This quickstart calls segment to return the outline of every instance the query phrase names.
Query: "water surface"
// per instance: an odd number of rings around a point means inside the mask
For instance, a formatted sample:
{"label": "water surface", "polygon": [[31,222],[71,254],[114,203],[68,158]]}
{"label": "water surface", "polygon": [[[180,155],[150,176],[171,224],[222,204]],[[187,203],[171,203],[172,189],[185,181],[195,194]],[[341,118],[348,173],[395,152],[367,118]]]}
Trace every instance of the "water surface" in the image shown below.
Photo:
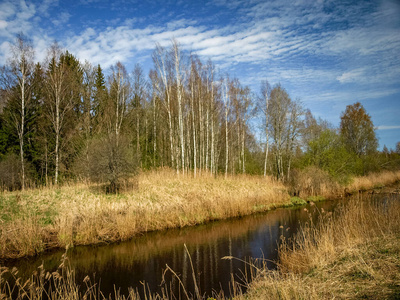
{"label": "water surface", "polygon": [[[232,277],[236,282],[243,282],[244,274],[250,270],[241,260],[260,258],[267,260],[268,267],[275,268],[273,261],[277,259],[277,249],[282,237],[289,238],[296,233],[300,225],[309,220],[311,212],[315,217],[323,209],[327,211],[332,210],[339,202],[328,201],[312,206],[274,210],[267,213],[254,215],[236,219],[214,222],[200,226],[169,230],[144,234],[129,241],[109,245],[77,247],[70,249],[67,254],[70,263],[76,274],[76,282],[84,287],[83,278],[88,274],[93,282],[98,282],[104,295],[114,294],[115,286],[120,289],[120,294],[127,294],[129,286],[143,294],[143,284],[153,292],[161,292],[162,275],[167,265],[179,275],[188,292],[194,293],[194,288],[190,258],[192,262],[196,280],[202,294],[209,296],[222,290],[225,295],[229,295],[232,287],[231,282]],[[61,258],[65,251],[55,251],[35,258],[23,259],[12,262],[12,266],[16,266],[22,275],[28,276],[43,263],[45,270],[54,271],[60,264]],[[167,285],[177,296],[179,293],[177,281],[169,271],[165,277]],[[221,259],[227,256],[238,258],[231,260]]]}

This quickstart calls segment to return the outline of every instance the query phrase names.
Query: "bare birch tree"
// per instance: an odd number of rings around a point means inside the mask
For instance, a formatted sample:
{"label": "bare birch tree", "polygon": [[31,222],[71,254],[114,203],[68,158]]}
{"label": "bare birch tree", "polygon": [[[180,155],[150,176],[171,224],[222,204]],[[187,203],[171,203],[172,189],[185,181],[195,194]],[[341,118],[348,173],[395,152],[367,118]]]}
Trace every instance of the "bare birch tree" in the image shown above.
{"label": "bare birch tree", "polygon": [[285,89],[279,85],[271,91],[271,97],[269,107],[270,124],[272,139],[273,137],[275,148],[275,152],[276,175],[278,179],[284,179],[283,158],[284,148],[286,140],[287,134],[287,124],[288,126],[287,118],[289,111],[291,100]]}
{"label": "bare birch tree", "polygon": [[[19,142],[21,173],[21,187],[24,191],[26,178],[24,152],[24,142],[26,131],[25,127],[27,108],[31,99],[31,77],[34,67],[34,52],[32,44],[30,40],[21,34],[19,34],[16,39],[15,43],[10,48],[12,56],[9,62],[8,68],[3,68],[2,83],[7,89],[9,98],[13,97],[16,102],[14,107],[15,109],[11,112],[12,124],[16,130]],[[8,76],[5,72],[9,72]]]}
{"label": "bare birch tree", "polygon": [[267,170],[268,159],[269,147],[269,120],[270,122],[269,113],[269,106],[270,100],[271,88],[267,80],[266,80],[261,83],[261,97],[258,102],[258,107],[261,111],[263,115],[264,120],[265,140],[265,149],[264,170],[264,177],[266,176]]}
{"label": "bare birch tree", "polygon": [[295,148],[297,146],[298,140],[303,124],[302,120],[300,118],[304,115],[304,111],[300,102],[301,101],[292,101],[290,105],[290,112],[287,137],[287,180],[290,181],[290,175],[292,159]]}
{"label": "bare birch tree", "polygon": [[226,178],[228,174],[229,158],[229,138],[228,123],[229,111],[230,103],[229,86],[227,86],[231,83],[229,82],[229,78],[225,78],[223,85],[224,93],[224,102],[225,122],[225,178]]}
{"label": "bare birch tree", "polygon": [[75,95],[71,92],[73,89],[70,71],[66,61],[63,57],[63,54],[61,49],[56,42],[50,48],[48,54],[47,70],[46,75],[47,104],[48,114],[52,124],[55,134],[55,168],[54,183],[58,184],[60,160],[60,140],[62,131],[65,124],[67,114],[72,109],[74,105],[72,101]]}
{"label": "bare birch tree", "polygon": [[118,141],[121,131],[122,124],[126,116],[128,102],[130,97],[131,89],[129,78],[125,68],[119,61],[113,66],[111,68],[111,74],[109,78],[110,90],[110,101],[112,102],[112,106],[114,110],[114,113],[109,115],[109,132],[114,131],[115,133],[117,144],[118,146]]}
{"label": "bare birch tree", "polygon": [[143,110],[144,107],[147,89],[147,84],[146,80],[144,76],[143,70],[139,64],[136,64],[132,73],[132,88],[133,98],[132,100],[133,104],[133,108],[136,121],[135,127],[136,135],[136,152],[138,156],[141,152],[141,145],[140,141],[141,134],[140,130],[142,126],[141,125]]}
{"label": "bare birch tree", "polygon": [[169,139],[170,147],[170,153],[172,168],[176,165],[178,171],[178,165],[175,161],[174,135],[173,128],[172,111],[171,96],[171,85],[168,76],[167,69],[168,57],[167,52],[161,45],[157,44],[156,49],[153,53],[152,57],[157,70],[158,76],[161,80],[162,85],[157,82],[156,86],[161,100],[165,98],[165,101],[162,102],[167,112],[168,118]]}
{"label": "bare birch tree", "polygon": [[180,158],[181,163],[182,173],[185,174],[185,149],[184,132],[183,109],[183,88],[182,84],[181,61],[181,54],[178,42],[175,40],[172,41],[172,46],[174,61],[175,68],[176,86],[176,91],[178,103],[178,119],[179,135],[181,155],[181,160]]}

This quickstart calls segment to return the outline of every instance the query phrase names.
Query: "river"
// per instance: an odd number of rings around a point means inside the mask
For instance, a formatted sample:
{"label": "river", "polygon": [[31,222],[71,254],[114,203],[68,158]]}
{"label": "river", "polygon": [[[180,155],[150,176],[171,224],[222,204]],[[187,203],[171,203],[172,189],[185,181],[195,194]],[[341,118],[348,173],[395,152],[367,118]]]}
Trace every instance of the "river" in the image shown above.
{"label": "river", "polygon": [[[161,289],[167,287],[176,295],[180,294],[178,282],[171,272],[167,272],[165,278],[166,285],[160,286],[167,265],[178,275],[189,293],[194,293],[194,289],[191,261],[197,283],[201,294],[209,296],[222,292],[228,297],[232,290],[232,279],[239,283],[244,283],[245,274],[250,269],[242,260],[248,261],[252,259],[266,259],[269,268],[275,268],[273,261],[277,259],[277,250],[282,237],[289,238],[298,231],[299,226],[310,219],[310,214],[316,218],[321,210],[330,211],[341,201],[326,201],[315,205],[273,210],[266,213],[253,215],[235,219],[214,222],[199,226],[148,233],[128,241],[114,244],[97,246],[80,246],[69,249],[67,253],[68,261],[75,272],[76,281],[79,285],[84,286],[83,279],[88,274],[92,283],[97,282],[104,295],[114,294],[115,288],[119,289],[120,294],[126,295],[130,287],[138,291],[143,296],[143,287],[153,292],[161,293]],[[7,266],[14,266],[18,268],[20,276],[25,277],[31,275],[42,263],[46,271],[55,271],[60,264],[62,256],[66,251],[53,251],[37,257],[8,262]],[[222,258],[227,256],[235,258],[228,260]]]}

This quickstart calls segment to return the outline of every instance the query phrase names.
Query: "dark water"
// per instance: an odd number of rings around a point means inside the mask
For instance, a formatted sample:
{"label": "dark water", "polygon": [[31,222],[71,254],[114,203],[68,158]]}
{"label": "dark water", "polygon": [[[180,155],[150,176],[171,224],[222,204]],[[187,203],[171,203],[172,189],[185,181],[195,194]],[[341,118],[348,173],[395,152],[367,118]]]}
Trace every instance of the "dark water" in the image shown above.
{"label": "dark water", "polygon": [[[265,258],[270,269],[276,267],[272,261],[277,259],[277,249],[282,237],[289,238],[296,232],[301,224],[309,220],[311,212],[315,217],[322,208],[327,211],[334,209],[338,202],[327,201],[314,206],[286,209],[279,209],[263,214],[259,214],[238,219],[216,222],[196,227],[149,233],[126,242],[115,244],[92,247],[76,247],[68,251],[67,255],[71,265],[76,273],[76,281],[79,285],[84,286],[83,279],[86,275],[90,276],[92,282],[98,282],[104,295],[114,294],[114,285],[119,288],[121,294],[127,294],[129,286],[136,290],[143,296],[143,284],[153,292],[161,292],[162,275],[167,265],[179,275],[188,292],[194,293],[194,288],[190,258],[201,294],[209,296],[222,290],[225,295],[230,296],[232,278],[237,282],[243,282],[244,274],[249,271],[249,267],[238,259],[245,260],[252,258]],[[23,259],[12,262],[12,266],[17,267],[21,276],[28,276],[43,263],[45,269],[49,271],[56,270],[65,251],[59,251],[42,255],[33,259]],[[166,276],[166,283],[177,296],[179,293],[177,281],[169,271]],[[223,260],[224,256],[231,256],[237,259],[231,260]]]}

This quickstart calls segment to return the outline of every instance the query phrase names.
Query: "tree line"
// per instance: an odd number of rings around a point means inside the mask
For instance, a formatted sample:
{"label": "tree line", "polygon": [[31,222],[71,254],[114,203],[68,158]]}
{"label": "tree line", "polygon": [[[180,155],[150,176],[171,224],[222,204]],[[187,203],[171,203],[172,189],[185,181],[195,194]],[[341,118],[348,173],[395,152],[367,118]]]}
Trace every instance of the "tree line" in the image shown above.
{"label": "tree line", "polygon": [[[195,54],[183,52],[175,39],[167,48],[157,45],[152,55],[154,65],[147,76],[138,63],[130,73],[120,61],[114,65],[105,73],[100,65],[94,66],[88,62],[80,62],[75,56],[55,43],[49,48],[45,62],[36,63],[31,41],[20,34],[10,49],[11,57],[1,69],[0,104],[0,184],[3,189],[23,189],[29,186],[48,185],[73,180],[85,180],[108,183],[109,192],[115,192],[130,180],[139,169],[170,167],[180,174],[192,172],[194,176],[202,172],[225,175],[243,173],[273,175],[280,180],[289,181],[293,170],[313,165],[327,172],[333,177],[342,178],[344,174],[364,174],[382,167],[392,168],[398,165],[400,149],[377,152],[378,144],[371,118],[359,102],[349,106],[342,115],[340,128],[335,128],[323,120],[317,119],[298,101],[292,99],[281,85],[271,87],[267,81],[263,81],[258,95],[227,74],[221,74],[210,60],[205,63]],[[261,127],[262,139],[256,137],[254,123]],[[263,121],[250,122],[256,118]]]}

